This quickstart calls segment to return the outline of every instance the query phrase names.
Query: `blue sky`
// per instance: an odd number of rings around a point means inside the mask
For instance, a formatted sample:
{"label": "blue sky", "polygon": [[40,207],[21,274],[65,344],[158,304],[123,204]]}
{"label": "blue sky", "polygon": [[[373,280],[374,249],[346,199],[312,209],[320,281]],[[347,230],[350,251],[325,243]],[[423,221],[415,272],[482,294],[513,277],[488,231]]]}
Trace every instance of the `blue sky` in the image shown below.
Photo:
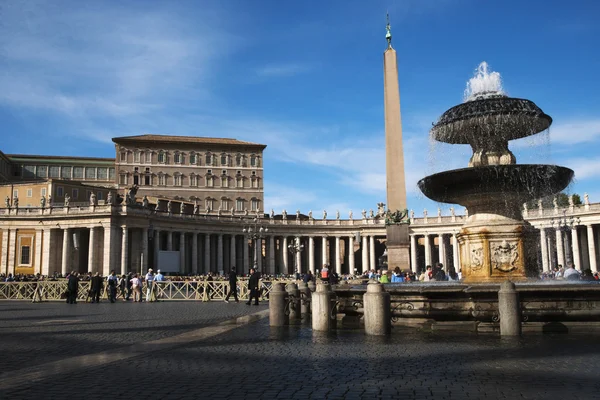
{"label": "blue sky", "polygon": [[439,205],[422,197],[415,182],[429,173],[467,166],[470,148],[429,143],[428,130],[441,113],[462,101],[465,85],[479,63],[485,60],[502,75],[505,90],[511,96],[531,99],[555,120],[549,134],[510,143],[519,163],[555,163],[575,169],[576,181],[569,190],[582,194],[588,191],[591,201],[600,201],[599,177],[600,163],[600,100],[599,3],[591,1],[500,1],[440,0],[368,1],[349,0],[311,1],[103,1],[0,1],[0,101],[1,151],[13,153],[115,157],[111,137],[146,133],[229,137],[268,144],[265,154],[265,207],[269,209],[320,213],[326,208],[330,217],[339,209],[344,218],[352,208],[355,216],[385,200],[385,154],[384,143],[382,53],[385,49],[385,12],[390,11],[394,46],[398,54],[408,198],[408,206],[420,216],[426,207],[432,215]]}

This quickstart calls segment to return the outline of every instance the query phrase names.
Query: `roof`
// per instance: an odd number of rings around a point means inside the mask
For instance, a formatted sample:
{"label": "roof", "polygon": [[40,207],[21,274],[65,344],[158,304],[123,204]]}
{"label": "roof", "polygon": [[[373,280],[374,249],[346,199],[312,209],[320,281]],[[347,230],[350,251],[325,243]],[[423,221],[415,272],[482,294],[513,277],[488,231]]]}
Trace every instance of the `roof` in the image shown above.
{"label": "roof", "polygon": [[129,142],[138,142],[177,143],[186,143],[193,144],[214,145],[243,146],[248,146],[259,147],[263,149],[266,148],[266,145],[229,138],[217,138],[209,137],[187,136],[157,135],[153,134],[146,134],[142,135],[118,137],[112,139],[114,143]]}
{"label": "roof", "polygon": [[104,164],[109,163],[114,164],[115,158],[82,157],[72,156],[58,156],[36,155],[14,154],[7,154],[6,156],[12,161],[18,161],[25,162],[23,161],[39,162],[41,161],[57,163],[61,162],[70,163],[77,162],[89,164],[94,163]]}

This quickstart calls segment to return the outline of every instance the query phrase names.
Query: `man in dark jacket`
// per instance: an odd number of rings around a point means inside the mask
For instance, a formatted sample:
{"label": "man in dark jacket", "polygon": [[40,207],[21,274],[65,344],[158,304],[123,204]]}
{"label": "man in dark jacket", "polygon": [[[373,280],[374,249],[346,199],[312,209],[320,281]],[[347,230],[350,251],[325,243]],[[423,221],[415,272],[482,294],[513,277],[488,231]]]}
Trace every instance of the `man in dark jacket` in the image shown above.
{"label": "man in dark jacket", "polygon": [[103,282],[102,278],[99,274],[97,271],[91,279],[90,284],[90,292],[91,302],[94,303],[99,303],[100,299],[100,295],[103,287]]}
{"label": "man in dark jacket", "polygon": [[67,298],[67,303],[70,304],[76,304],[77,302],[78,288],[79,279],[77,275],[77,272],[73,271],[72,271],[68,278],[68,284],[67,289],[68,293]]}
{"label": "man in dark jacket", "polygon": [[260,273],[253,268],[250,268],[250,277],[248,282],[248,286],[250,293],[249,299],[246,305],[251,305],[253,297],[255,299],[255,305],[259,305],[258,300],[259,302],[259,285]]}
{"label": "man in dark jacket", "polygon": [[238,299],[237,288],[237,276],[235,267],[232,267],[229,276],[229,291],[224,301],[229,304],[229,299],[232,293],[233,293],[234,298],[236,303],[240,302],[239,301]]}

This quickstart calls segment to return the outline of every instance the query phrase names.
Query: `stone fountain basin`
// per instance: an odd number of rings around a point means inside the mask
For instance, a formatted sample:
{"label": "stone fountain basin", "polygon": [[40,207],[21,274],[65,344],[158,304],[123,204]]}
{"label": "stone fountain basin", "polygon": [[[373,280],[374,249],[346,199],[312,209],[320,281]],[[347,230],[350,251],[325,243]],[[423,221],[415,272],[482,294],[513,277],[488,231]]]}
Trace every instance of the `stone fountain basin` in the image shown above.
{"label": "stone fountain basin", "polygon": [[531,164],[522,164],[520,165],[499,165],[474,167],[445,171],[425,177],[418,182],[418,186],[425,196],[435,201],[462,205],[466,207],[475,206],[476,209],[483,204],[490,206],[496,205],[510,207],[535,199],[558,193],[568,186],[574,175],[574,171],[568,168],[555,165]]}
{"label": "stone fountain basin", "polygon": [[463,103],[449,109],[440,117],[431,130],[431,136],[437,141],[455,144],[469,144],[489,142],[493,137],[505,141],[517,139],[533,135],[548,129],[552,122],[551,117],[546,114],[532,101],[525,99],[502,97],[495,97]]}

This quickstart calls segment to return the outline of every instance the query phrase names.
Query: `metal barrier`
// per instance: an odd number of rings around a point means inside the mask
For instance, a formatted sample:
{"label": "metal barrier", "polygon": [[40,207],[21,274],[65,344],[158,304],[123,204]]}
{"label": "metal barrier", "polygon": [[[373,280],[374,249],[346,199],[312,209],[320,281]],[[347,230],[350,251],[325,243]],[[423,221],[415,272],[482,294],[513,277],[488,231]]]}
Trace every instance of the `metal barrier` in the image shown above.
{"label": "metal barrier", "polygon": [[[180,301],[186,300],[199,301],[223,301],[229,292],[229,281],[164,281],[162,282],[154,282],[149,301],[169,301],[173,300]],[[68,283],[66,279],[54,281],[50,280],[25,282],[0,282],[0,300],[30,300],[34,302],[64,300]],[[77,301],[90,301],[90,281],[80,281],[77,296]],[[248,280],[238,280],[237,285],[239,300],[249,300]],[[272,281],[260,281],[260,301],[267,301],[272,287]],[[108,299],[108,288],[105,281],[101,295],[101,299]],[[142,297],[146,298],[147,286],[145,282],[142,287]],[[280,280],[285,283],[296,282],[292,280]],[[122,294],[118,291],[117,299],[122,299]]]}

